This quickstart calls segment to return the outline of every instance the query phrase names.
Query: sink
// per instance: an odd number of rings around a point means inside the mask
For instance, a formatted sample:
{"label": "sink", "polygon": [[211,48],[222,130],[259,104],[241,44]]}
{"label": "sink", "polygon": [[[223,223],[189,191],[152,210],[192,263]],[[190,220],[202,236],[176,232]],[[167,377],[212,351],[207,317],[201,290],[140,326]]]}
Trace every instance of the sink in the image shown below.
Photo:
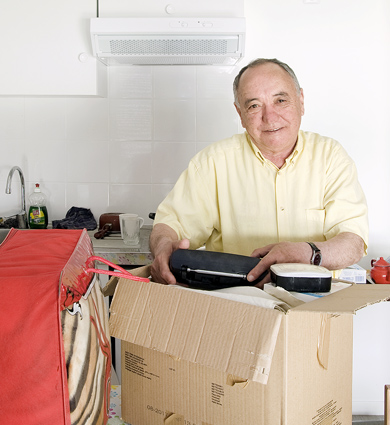
{"label": "sink", "polygon": [[0,229],[0,243],[4,240],[8,233],[10,229]]}

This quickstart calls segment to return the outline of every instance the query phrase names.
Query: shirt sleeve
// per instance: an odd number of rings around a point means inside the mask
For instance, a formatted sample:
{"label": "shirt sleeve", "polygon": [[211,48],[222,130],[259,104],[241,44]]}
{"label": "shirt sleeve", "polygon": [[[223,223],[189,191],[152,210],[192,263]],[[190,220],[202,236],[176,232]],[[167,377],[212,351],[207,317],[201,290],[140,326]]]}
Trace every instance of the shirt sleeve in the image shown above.
{"label": "shirt sleeve", "polygon": [[354,163],[340,144],[336,144],[331,151],[327,175],[324,200],[325,210],[325,214],[324,235],[327,240],[343,232],[350,232],[356,234],[362,238],[365,244],[365,251],[366,253],[368,242],[368,211],[365,196],[358,180],[358,176],[356,167]]}
{"label": "shirt sleeve", "polygon": [[218,216],[216,197],[216,179],[212,161],[210,158],[207,164],[203,164],[201,173],[199,170],[199,164],[192,160],[189,164],[188,168],[182,173],[172,190],[159,206],[156,213],[154,224],[163,223],[171,227],[177,234],[179,239],[186,238],[190,240],[190,249],[196,249],[203,245],[217,226]]}

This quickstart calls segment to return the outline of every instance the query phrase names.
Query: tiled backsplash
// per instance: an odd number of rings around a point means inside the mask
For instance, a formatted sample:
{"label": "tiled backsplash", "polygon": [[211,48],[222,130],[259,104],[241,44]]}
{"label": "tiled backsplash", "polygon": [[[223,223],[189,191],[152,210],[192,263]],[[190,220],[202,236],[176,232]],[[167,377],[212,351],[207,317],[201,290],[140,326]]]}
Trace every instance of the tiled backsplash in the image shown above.
{"label": "tiled backsplash", "polygon": [[14,174],[11,195],[4,194],[8,171],[16,164],[22,168],[26,182],[26,198],[31,193],[36,182],[40,183],[42,189],[47,195],[50,220],[64,218],[68,209],[73,206],[90,208],[97,220],[102,212],[134,212],[146,218],[146,223],[152,223],[148,218],[149,212],[155,211],[159,203],[169,191],[193,155],[210,143],[243,130],[233,104],[232,83],[239,68],[202,66],[159,66],[109,67],[109,98],[48,98],[16,97],[0,98],[0,216],[17,212],[20,205],[19,175]]}

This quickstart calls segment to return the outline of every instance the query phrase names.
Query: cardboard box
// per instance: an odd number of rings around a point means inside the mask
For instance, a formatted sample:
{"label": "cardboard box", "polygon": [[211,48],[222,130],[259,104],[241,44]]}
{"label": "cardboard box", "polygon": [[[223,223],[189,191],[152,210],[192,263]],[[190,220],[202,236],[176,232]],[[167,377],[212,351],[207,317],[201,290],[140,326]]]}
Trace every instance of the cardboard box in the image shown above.
{"label": "cardboard box", "polygon": [[385,395],[384,402],[385,400],[384,411],[385,415],[384,416],[384,425],[390,425],[390,385],[385,385]]}
{"label": "cardboard box", "polygon": [[[111,335],[122,340],[122,418],[133,425],[158,425],[162,424],[193,425],[306,425],[352,424],[352,329],[354,312],[364,306],[390,299],[390,285],[355,285],[311,302],[301,304],[285,312],[274,309],[268,309],[156,283],[143,283],[122,279],[110,281],[106,289],[115,293],[111,307],[110,328]],[[148,267],[131,271],[144,276],[149,276]]]}

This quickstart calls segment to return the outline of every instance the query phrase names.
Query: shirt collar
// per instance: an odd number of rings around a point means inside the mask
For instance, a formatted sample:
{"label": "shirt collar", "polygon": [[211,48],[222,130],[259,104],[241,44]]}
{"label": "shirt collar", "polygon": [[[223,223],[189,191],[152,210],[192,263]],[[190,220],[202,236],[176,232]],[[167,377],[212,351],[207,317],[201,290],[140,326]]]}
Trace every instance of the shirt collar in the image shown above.
{"label": "shirt collar", "polygon": [[[297,141],[293,151],[292,152],[289,156],[290,157],[286,158],[284,166],[287,164],[294,164],[298,155],[302,152],[303,146],[303,142],[302,131],[300,130],[299,129]],[[247,132],[245,132],[246,136],[246,138],[252,149],[254,153],[260,160],[263,164],[267,161],[266,160],[261,152],[251,139],[251,138]]]}

